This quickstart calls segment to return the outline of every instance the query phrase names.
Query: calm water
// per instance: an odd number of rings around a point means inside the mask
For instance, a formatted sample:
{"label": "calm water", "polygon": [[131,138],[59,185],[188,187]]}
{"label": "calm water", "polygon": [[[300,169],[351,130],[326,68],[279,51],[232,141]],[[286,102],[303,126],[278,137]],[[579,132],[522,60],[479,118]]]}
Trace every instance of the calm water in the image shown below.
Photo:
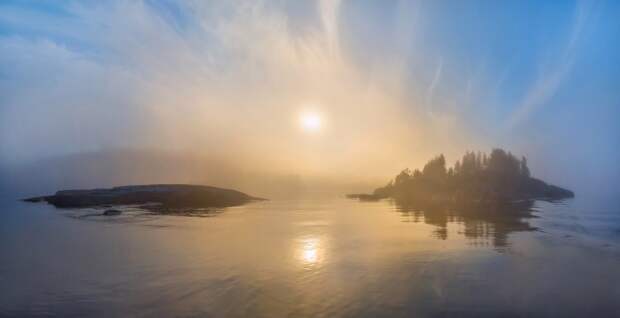
{"label": "calm water", "polygon": [[504,218],[482,213],[450,211],[426,211],[397,205],[389,201],[364,203],[343,199],[306,200],[261,202],[225,210],[207,217],[153,216],[134,209],[118,217],[93,216],[93,210],[59,210],[47,205],[4,200],[0,208],[0,316],[113,316],[162,317],[166,316],[201,317],[296,317],[313,316],[336,317],[419,316],[545,316],[556,317],[596,315],[620,318],[620,211],[615,207],[601,207],[576,200],[557,203],[537,202],[531,207],[534,217]]}

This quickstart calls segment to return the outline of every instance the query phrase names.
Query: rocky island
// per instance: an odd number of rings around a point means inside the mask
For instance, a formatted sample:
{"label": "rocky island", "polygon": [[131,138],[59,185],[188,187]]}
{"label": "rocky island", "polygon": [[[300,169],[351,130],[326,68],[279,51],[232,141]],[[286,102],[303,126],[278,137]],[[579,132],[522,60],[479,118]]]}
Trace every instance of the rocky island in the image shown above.
{"label": "rocky island", "polygon": [[574,192],[557,186],[548,184],[541,180],[531,177],[526,158],[517,159],[514,155],[501,149],[493,149],[491,154],[468,152],[452,167],[446,169],[446,161],[443,155],[439,155],[428,162],[421,171],[417,169],[412,172],[408,169],[404,170],[385,186],[376,189],[370,194],[349,194],[348,197],[366,201],[388,198],[394,199],[398,202],[422,206],[433,204],[462,206],[467,205],[494,205],[528,200],[541,199],[554,200],[574,197]]}
{"label": "rocky island", "polygon": [[[46,202],[61,208],[107,207],[119,205],[144,205],[145,209],[161,213],[171,213],[182,210],[196,208],[221,208],[240,205],[253,201],[265,199],[250,196],[239,191],[208,186],[179,184],[159,184],[155,185],[141,185],[123,186],[104,189],[78,190],[67,190],[59,191],[52,195],[23,199],[28,202]],[[113,209],[109,209],[102,215],[118,215],[120,211]]]}

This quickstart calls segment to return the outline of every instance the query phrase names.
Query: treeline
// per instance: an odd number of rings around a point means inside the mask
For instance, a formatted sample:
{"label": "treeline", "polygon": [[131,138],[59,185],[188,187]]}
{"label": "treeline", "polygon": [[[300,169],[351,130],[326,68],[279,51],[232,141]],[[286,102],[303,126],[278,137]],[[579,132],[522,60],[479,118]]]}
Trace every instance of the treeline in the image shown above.
{"label": "treeline", "polygon": [[376,198],[393,197],[399,199],[434,201],[487,201],[510,200],[547,197],[551,198],[572,197],[573,193],[567,190],[547,184],[531,177],[526,157],[519,159],[511,153],[499,148],[492,150],[490,154],[478,152],[468,152],[451,167],[447,167],[445,157],[440,155],[432,159],[420,170],[416,169],[412,171],[408,169],[403,170],[386,186],[376,189],[372,196]]}

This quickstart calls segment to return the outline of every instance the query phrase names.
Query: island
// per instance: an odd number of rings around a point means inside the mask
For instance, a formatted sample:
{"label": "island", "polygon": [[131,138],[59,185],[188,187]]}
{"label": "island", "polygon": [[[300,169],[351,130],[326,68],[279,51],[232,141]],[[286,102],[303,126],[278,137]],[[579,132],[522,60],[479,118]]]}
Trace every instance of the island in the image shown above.
{"label": "island", "polygon": [[451,167],[446,168],[446,161],[444,156],[440,155],[428,161],[421,171],[417,169],[413,171],[406,169],[401,172],[385,186],[376,189],[370,194],[350,194],[346,196],[364,201],[370,201],[391,198],[400,203],[413,204],[420,206],[432,204],[463,206],[468,205],[495,205],[537,199],[556,200],[575,197],[573,192],[532,177],[525,157],[518,159],[513,154],[502,149],[493,149],[489,155],[479,152],[468,152]]}
{"label": "island", "polygon": [[[221,208],[241,205],[252,201],[265,200],[265,199],[251,196],[242,192],[234,190],[201,185],[173,184],[156,184],[154,185],[134,185],[100,189],[80,190],[68,190],[58,191],[54,195],[35,197],[23,199],[28,202],[46,202],[60,208],[68,208],[109,207],[123,205],[140,205],[150,211],[162,213],[173,213],[189,209],[208,208]],[[108,209],[101,215],[117,215],[121,212],[116,209]]]}

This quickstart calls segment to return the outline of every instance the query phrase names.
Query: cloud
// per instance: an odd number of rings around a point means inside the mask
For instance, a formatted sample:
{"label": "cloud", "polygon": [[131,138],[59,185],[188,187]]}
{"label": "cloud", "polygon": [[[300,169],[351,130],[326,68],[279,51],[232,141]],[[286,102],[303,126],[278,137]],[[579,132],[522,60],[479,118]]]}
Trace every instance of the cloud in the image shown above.
{"label": "cloud", "polygon": [[[303,174],[356,173],[363,170],[369,175],[391,173],[395,168],[388,164],[397,156],[404,164],[412,158],[422,161],[439,147],[423,136],[448,133],[442,123],[425,122],[424,118],[404,116],[415,100],[403,98],[407,88],[404,83],[384,78],[402,78],[402,70],[373,68],[373,76],[364,75],[366,70],[352,60],[342,38],[339,1],[324,0],[300,22],[291,17],[288,7],[269,2],[247,1],[209,3],[192,1],[164,5],[150,1],[67,2],[53,12],[14,8],[10,15],[0,15],[0,23],[18,31],[0,37],[0,68],[3,73],[0,89],[3,100],[1,108],[0,159],[6,163],[18,163],[69,154],[119,148],[150,148],[227,157],[241,166],[254,166],[258,169],[294,171]],[[325,133],[312,139],[296,128],[298,113],[310,102],[326,116]],[[50,30],[40,27],[42,23],[56,26]],[[34,15],[46,18],[29,20]]]}
{"label": "cloud", "polygon": [[426,106],[428,109],[429,114],[433,114],[431,108],[433,104],[433,99],[435,92],[435,90],[440,81],[441,75],[443,68],[443,60],[444,59],[440,58],[434,74],[433,79],[428,88],[426,96]]}
{"label": "cloud", "polygon": [[583,30],[590,14],[592,10],[592,5],[588,6],[583,2],[578,2],[575,9],[574,19],[572,25],[569,37],[562,52],[558,56],[554,56],[553,61],[546,67],[540,71],[540,75],[532,84],[526,95],[518,106],[514,110],[508,121],[508,127],[512,129],[519,124],[527,120],[538,108],[542,107],[552,99],[572,70],[577,54],[579,41],[582,36]]}
{"label": "cloud", "polygon": [[[533,5],[525,3],[514,6],[461,7],[465,11],[449,10],[456,4],[415,2],[271,1],[222,1],[114,0],[42,3],[0,2],[0,170],[17,171],[14,166],[55,158],[88,158],[85,154],[149,150],[145,153],[185,154],[193,159],[178,162],[200,162],[229,176],[254,171],[263,176],[329,176],[338,179],[386,179],[400,169],[420,167],[429,157],[442,152],[451,160],[466,150],[505,146],[532,158],[546,147],[563,158],[576,149],[590,149],[571,140],[570,150],[558,151],[555,136],[574,134],[561,120],[546,120],[544,129],[556,133],[533,144],[530,137],[536,130],[505,129],[523,125],[541,108],[554,103],[554,97],[573,76],[586,38],[585,31],[592,32],[591,4],[547,6],[534,13],[533,23],[520,23],[531,16]],[[323,115],[324,131],[310,136],[298,127],[299,113],[310,107]],[[207,168],[174,171],[173,166],[149,180],[161,181],[172,175],[190,176],[207,174]],[[529,38],[557,40],[566,21],[571,23],[558,49],[556,40],[536,42]],[[600,39],[613,39],[613,32],[603,32],[610,20],[598,26]],[[554,48],[561,52],[548,61],[539,58]],[[598,53],[613,61],[614,50]],[[589,101],[588,96],[573,91],[572,95]],[[564,167],[554,167],[557,175],[565,175]],[[616,144],[612,133],[603,141]],[[111,175],[117,166],[111,165],[104,174]],[[533,68],[541,73],[531,82]],[[214,167],[225,160],[226,170]],[[607,124],[606,130],[615,132],[615,125]],[[610,96],[608,109],[616,110]],[[589,113],[573,105],[571,110]],[[613,87],[600,76],[599,82]],[[148,174],[140,169],[140,179]],[[131,169],[119,169],[119,175]]]}

